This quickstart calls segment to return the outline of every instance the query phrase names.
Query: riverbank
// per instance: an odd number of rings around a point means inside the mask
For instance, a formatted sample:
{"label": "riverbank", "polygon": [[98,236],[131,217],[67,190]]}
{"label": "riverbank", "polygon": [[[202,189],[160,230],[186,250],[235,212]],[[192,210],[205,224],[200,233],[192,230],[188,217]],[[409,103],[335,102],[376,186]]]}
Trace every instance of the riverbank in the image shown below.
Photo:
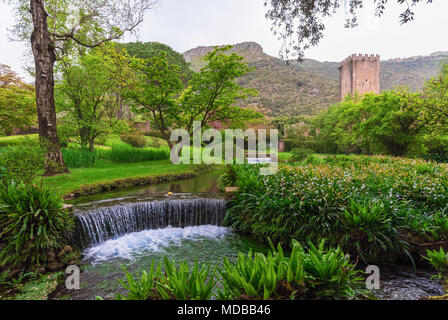
{"label": "riverbank", "polygon": [[71,169],[69,174],[64,174],[52,177],[45,178],[46,182],[56,188],[66,200],[73,199],[82,196],[98,194],[105,192],[116,191],[134,187],[185,179],[192,178],[200,172],[211,170],[209,166],[197,165],[174,165],[168,160],[154,161],[132,163],[116,163],[105,161],[101,161],[97,166],[93,168]]}

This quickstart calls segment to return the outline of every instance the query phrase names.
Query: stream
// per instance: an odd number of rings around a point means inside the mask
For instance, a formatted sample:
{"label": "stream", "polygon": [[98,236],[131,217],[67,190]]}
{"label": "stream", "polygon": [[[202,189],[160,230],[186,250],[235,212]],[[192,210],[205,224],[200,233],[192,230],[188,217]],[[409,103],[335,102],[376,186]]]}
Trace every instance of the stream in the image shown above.
{"label": "stream", "polygon": [[[121,192],[79,199],[74,203],[76,215],[78,219],[77,234],[77,243],[83,247],[84,256],[81,268],[81,290],[60,290],[54,299],[93,300],[98,296],[104,299],[114,299],[118,293],[126,292],[116,279],[124,279],[125,273],[123,268],[135,275],[150,268],[152,261],[157,265],[162,262],[164,255],[177,262],[186,261],[193,266],[195,261],[217,265],[225,257],[232,261],[236,260],[238,252],[246,253],[250,251],[266,252],[267,248],[262,244],[236,234],[229,228],[222,226],[226,205],[223,195],[219,193],[217,180],[221,172],[210,172],[188,180],[157,185]],[[442,286],[430,277],[435,273],[431,270],[418,269],[415,273],[411,267],[389,265],[380,267],[381,273],[381,289],[374,293],[377,298],[383,300],[417,300],[425,297],[444,294]]]}

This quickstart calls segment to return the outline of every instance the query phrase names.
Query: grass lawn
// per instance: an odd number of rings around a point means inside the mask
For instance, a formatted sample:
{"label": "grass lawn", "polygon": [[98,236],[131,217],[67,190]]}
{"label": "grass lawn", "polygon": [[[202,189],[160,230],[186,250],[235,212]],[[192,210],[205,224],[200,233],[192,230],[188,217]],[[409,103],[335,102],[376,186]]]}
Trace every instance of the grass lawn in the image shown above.
{"label": "grass lawn", "polygon": [[194,166],[188,165],[174,165],[168,160],[154,161],[132,163],[116,163],[105,161],[99,161],[94,168],[70,169],[71,174],[66,174],[45,178],[47,182],[59,189],[62,194],[67,194],[85,185],[107,182],[120,179],[143,177],[147,177],[170,174],[177,174],[193,172]]}
{"label": "grass lawn", "polygon": [[7,146],[11,145],[18,144],[25,138],[36,139],[38,138],[38,135],[36,134],[32,135],[28,135],[14,136],[6,136],[0,137],[0,147],[3,146]]}

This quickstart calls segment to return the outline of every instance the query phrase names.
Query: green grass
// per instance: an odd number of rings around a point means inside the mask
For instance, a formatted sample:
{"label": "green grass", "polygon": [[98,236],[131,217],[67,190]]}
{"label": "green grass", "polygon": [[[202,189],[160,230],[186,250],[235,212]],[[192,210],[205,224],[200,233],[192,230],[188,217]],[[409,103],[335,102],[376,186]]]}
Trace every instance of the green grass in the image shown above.
{"label": "green grass", "polygon": [[109,182],[114,180],[130,178],[149,177],[160,175],[185,173],[194,171],[194,166],[188,165],[174,165],[168,160],[152,161],[134,163],[128,163],[120,164],[107,161],[98,161],[94,168],[72,169],[70,174],[66,174],[45,178],[46,181],[60,190],[61,194],[67,194],[83,186],[98,183]]}
{"label": "green grass", "polygon": [[3,146],[8,146],[18,144],[20,144],[25,138],[36,139],[38,138],[38,135],[36,134],[32,135],[28,135],[12,136],[6,136],[0,137],[0,147]]}

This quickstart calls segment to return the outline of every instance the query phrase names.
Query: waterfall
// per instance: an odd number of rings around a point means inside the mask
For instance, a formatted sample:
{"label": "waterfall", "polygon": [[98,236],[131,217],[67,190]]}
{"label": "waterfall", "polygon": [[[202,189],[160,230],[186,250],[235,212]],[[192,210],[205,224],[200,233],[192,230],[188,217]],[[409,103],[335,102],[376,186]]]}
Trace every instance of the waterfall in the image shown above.
{"label": "waterfall", "polygon": [[210,225],[221,225],[225,214],[226,201],[223,199],[191,199],[187,200],[173,200],[132,203],[110,207],[101,208],[83,212],[78,212],[75,214],[77,218],[77,239],[84,248],[90,245],[102,243],[109,239],[123,236],[127,234],[147,230],[165,228],[169,226],[183,228],[191,226]]}

